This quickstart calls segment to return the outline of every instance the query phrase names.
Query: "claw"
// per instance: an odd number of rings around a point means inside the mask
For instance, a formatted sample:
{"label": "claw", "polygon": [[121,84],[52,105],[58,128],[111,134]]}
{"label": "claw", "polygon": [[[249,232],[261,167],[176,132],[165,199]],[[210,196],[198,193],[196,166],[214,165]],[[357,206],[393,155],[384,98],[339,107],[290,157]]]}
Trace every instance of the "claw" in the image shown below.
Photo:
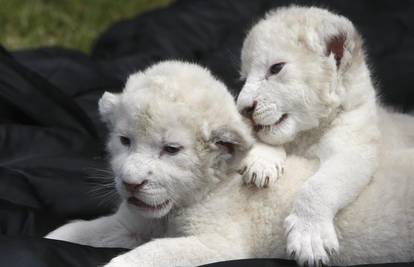
{"label": "claw", "polygon": [[321,260],[319,260],[319,265],[317,266],[322,267],[326,267],[327,265]]}
{"label": "claw", "polygon": [[[288,237],[292,230],[293,230],[294,226],[295,225],[290,224],[288,229],[286,230],[284,235],[286,236],[284,237]],[[285,228],[287,228],[286,221],[285,223]]]}
{"label": "claw", "polygon": [[252,179],[251,183],[254,184],[255,184],[256,178],[257,177],[256,173],[253,173],[252,175]]}
{"label": "claw", "polygon": [[303,265],[305,267],[309,267],[309,265],[308,260],[306,260]]}
{"label": "claw", "polygon": [[265,180],[264,187],[268,187],[269,186],[269,182],[270,180],[269,176],[266,176]]}
{"label": "claw", "polygon": [[290,258],[293,259],[294,259],[295,255],[296,255],[296,251],[292,251],[290,255]]}
{"label": "claw", "polygon": [[238,173],[241,175],[243,175],[246,171],[247,170],[247,166],[243,167],[242,169],[238,170]]}

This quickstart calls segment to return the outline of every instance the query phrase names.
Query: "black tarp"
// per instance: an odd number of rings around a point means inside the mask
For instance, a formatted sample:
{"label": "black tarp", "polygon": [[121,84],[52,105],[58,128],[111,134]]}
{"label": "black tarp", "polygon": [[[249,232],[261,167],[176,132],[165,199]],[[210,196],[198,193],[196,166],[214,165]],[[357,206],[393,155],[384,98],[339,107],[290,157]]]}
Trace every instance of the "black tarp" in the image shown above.
{"label": "black tarp", "polygon": [[[117,249],[99,249],[62,242],[42,239],[43,235],[70,219],[80,218],[87,219],[110,213],[116,204],[101,198],[94,192],[98,178],[107,168],[104,151],[105,129],[99,120],[97,112],[97,101],[104,91],[120,91],[128,75],[160,60],[175,58],[197,62],[208,67],[237,94],[241,84],[238,76],[240,47],[247,31],[259,17],[272,8],[293,3],[292,1],[258,0],[181,0],[166,8],[153,11],[132,19],[116,23],[98,38],[90,56],[77,51],[58,48],[48,48],[11,52],[0,48],[0,266],[34,266],[98,266],[123,250]],[[327,7],[348,17],[354,22],[364,37],[370,63],[379,94],[385,103],[405,112],[410,111],[414,106],[414,1],[368,0],[357,1],[341,0],[320,1],[294,1],[294,3]],[[250,260],[242,263],[228,262],[216,266],[294,266],[294,262],[279,260]]]}

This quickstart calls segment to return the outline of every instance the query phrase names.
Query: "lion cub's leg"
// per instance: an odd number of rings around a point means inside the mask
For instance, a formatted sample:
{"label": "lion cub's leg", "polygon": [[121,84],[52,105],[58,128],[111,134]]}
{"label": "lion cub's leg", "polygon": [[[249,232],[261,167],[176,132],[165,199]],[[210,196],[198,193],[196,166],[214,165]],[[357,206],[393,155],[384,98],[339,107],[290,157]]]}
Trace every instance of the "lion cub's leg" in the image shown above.
{"label": "lion cub's leg", "polygon": [[[127,208],[125,203],[122,203],[116,213],[111,215],[98,218],[90,221],[80,220],[71,222],[56,229],[45,236],[45,238],[65,241],[80,244],[98,247],[112,247],[133,248],[143,243],[144,241],[143,237],[149,233],[156,233],[161,231],[161,224],[152,220],[140,216]],[[147,236],[145,239],[149,239]]]}
{"label": "lion cub's leg", "polygon": [[185,266],[197,266],[215,262],[234,259],[247,258],[246,249],[241,245],[240,238],[236,241],[232,239],[224,238],[220,235],[213,233],[201,235],[192,235],[184,237],[156,239],[147,243],[128,252],[112,259],[105,267],[122,267],[129,266],[152,267]]}
{"label": "lion cub's leg", "polygon": [[268,185],[274,184],[283,173],[283,169],[284,163],[286,159],[286,153],[283,147],[279,146],[275,147],[267,145],[260,143],[256,143],[242,162],[239,172],[243,177],[245,184],[253,184],[260,188],[270,186]]}

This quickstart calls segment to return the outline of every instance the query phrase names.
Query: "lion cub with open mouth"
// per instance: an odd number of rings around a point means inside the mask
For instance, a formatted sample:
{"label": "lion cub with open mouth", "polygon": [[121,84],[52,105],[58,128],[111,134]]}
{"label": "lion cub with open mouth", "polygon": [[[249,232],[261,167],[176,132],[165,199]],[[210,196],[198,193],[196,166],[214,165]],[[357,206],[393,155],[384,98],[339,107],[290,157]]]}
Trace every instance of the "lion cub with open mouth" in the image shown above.
{"label": "lion cub with open mouth", "polygon": [[[307,180],[298,193],[291,212],[285,221],[288,254],[301,264],[322,263],[327,264],[329,255],[338,252],[339,246],[333,220],[338,211],[352,202],[367,184],[375,171],[382,151],[399,148],[394,144],[401,143],[397,146],[413,145],[413,137],[409,140],[397,131],[405,121],[414,121],[408,116],[390,113],[379,107],[376,100],[376,95],[364,57],[361,38],[351,22],[344,17],[319,8],[293,7],[272,11],[249,32],[242,48],[242,63],[241,72],[246,82],[237,100],[238,109],[253,125],[258,139],[263,142],[256,145],[246,159],[240,171],[244,176],[246,182],[262,187],[276,181],[282,172],[286,156],[285,152],[319,159],[320,165],[319,170]],[[388,135],[386,141],[381,139],[381,134]],[[271,148],[263,143],[276,146]],[[402,145],[401,140],[408,140]]]}
{"label": "lion cub with open mouth", "polygon": [[[296,192],[318,167],[318,161],[291,156],[286,159],[286,171],[276,186],[263,190],[244,185],[240,175],[236,172],[241,160],[253,144],[251,130],[243,121],[227,88],[204,68],[193,64],[167,60],[130,76],[122,93],[118,94],[105,93],[100,101],[99,109],[102,117],[109,127],[108,148],[115,181],[122,203],[114,214],[87,221],[76,221],[65,225],[50,233],[45,237],[100,247],[124,247],[133,249],[112,259],[105,267],[161,267],[194,266],[226,260],[252,258],[286,258],[283,222],[290,211]],[[414,210],[414,182],[411,165],[414,159],[400,154],[401,160],[381,165],[382,169],[354,202],[338,214],[335,224],[341,231],[341,255],[332,255],[330,263],[345,265],[354,264],[413,260],[414,251],[414,215],[400,212]],[[406,172],[395,173],[396,164]],[[368,231],[363,231],[367,224],[376,224]]]}
{"label": "lion cub with open mouth", "polygon": [[177,61],[164,61],[147,68],[146,70],[132,74],[128,79],[123,92],[119,94],[105,93],[99,101],[99,111],[103,121],[107,124],[109,131],[107,146],[117,191],[121,198],[121,204],[114,214],[88,221],[79,220],[67,224],[48,234],[48,238],[101,247],[115,247],[134,248],[155,238],[167,235],[167,231],[172,230],[168,226],[176,214],[204,199],[208,192],[237,169],[240,160],[250,148],[254,141],[249,128],[242,120],[232,97],[224,84],[213,77],[209,70],[195,64]]}

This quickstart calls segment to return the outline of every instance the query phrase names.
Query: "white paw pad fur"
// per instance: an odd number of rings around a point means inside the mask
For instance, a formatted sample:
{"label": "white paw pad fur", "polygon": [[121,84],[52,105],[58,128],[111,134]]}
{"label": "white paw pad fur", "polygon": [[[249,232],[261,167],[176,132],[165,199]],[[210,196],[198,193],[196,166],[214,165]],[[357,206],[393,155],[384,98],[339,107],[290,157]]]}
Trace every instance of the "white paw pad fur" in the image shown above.
{"label": "white paw pad fur", "polygon": [[311,267],[316,266],[324,266],[329,265],[331,257],[337,254],[339,249],[339,245],[333,222],[328,220],[315,221],[300,217],[294,213],[292,213],[285,219],[285,229],[287,237],[287,253],[289,257],[296,260],[300,266],[307,266]]}

